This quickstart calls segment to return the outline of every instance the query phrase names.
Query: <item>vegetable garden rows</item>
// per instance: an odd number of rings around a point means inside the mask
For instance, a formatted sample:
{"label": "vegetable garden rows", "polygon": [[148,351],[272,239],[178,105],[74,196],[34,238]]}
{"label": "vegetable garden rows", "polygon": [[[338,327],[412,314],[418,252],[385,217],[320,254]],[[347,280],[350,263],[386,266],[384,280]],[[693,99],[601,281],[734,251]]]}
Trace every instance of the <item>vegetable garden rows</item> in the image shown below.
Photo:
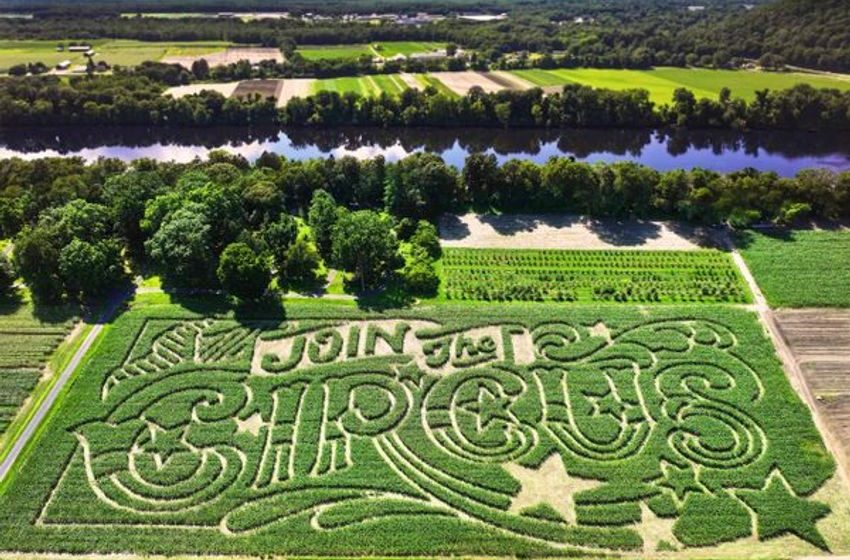
{"label": "vegetable garden rows", "polygon": [[0,309],[0,434],[3,434],[17,413],[22,404],[29,396],[43,374],[43,370],[52,354],[69,333],[73,324],[72,320],[67,319],[68,310],[60,308],[48,312],[48,316],[41,319],[35,317],[31,306],[25,305],[15,310],[4,304]]}
{"label": "vegetable garden rows", "polygon": [[452,306],[378,314],[330,305],[291,304],[284,323],[227,316],[169,305],[137,306],[117,320],[75,382],[17,477],[0,497],[0,549],[20,551],[346,555],[515,555],[678,550],[746,539],[757,544],[793,534],[798,551],[830,550],[837,538],[834,524],[819,524],[846,495],[820,491],[831,483],[835,469],[805,406],[797,399],[753,313],[721,307],[592,308],[585,306]]}
{"label": "vegetable garden rows", "polygon": [[718,251],[625,251],[462,249],[448,248],[444,251],[443,264],[446,298],[452,300],[529,301],[636,302],[640,303],[723,302],[744,303],[749,301],[749,294],[743,281],[728,255]]}

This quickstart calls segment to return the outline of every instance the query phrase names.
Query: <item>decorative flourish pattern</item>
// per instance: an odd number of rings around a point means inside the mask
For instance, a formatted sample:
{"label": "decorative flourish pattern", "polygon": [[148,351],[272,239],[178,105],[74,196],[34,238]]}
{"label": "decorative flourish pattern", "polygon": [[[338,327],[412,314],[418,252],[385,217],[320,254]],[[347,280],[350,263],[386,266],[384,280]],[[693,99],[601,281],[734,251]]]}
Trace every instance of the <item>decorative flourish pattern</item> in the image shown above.
{"label": "decorative flourish pattern", "polygon": [[[701,545],[747,536],[767,538],[790,532],[824,549],[828,546],[813,523],[828,512],[823,505],[805,498],[788,480],[806,466],[777,459],[770,443],[777,437],[793,444],[795,428],[779,435],[759,419],[784,403],[767,389],[759,371],[748,365],[733,329],[708,319],[648,320],[625,328],[554,320],[529,326],[512,322],[447,326],[432,320],[297,320],[274,326],[222,320],[148,320],[122,365],[104,375],[96,417],[69,430],[79,445],[37,519],[39,525],[128,525],[205,528],[233,538],[292,524],[320,533],[389,520],[403,522],[413,531],[435,517],[485,526],[506,536],[556,548],[628,550],[658,545],[641,530],[647,520],[664,528],[664,546]],[[703,511],[693,505],[738,511],[752,523],[732,530],[698,523]],[[794,509],[793,519],[807,522],[802,528],[775,519],[780,506]]]}

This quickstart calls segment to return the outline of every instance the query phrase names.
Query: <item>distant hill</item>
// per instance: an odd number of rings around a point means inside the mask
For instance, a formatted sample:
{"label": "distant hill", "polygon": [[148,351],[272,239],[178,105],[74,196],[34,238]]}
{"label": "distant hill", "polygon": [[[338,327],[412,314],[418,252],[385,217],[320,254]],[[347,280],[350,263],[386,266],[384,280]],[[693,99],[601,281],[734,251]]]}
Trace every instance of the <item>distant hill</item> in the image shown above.
{"label": "distant hill", "polygon": [[850,0],[779,0],[778,2],[757,7],[743,16],[732,18],[723,25],[720,35],[723,42],[734,47],[741,55],[757,58],[767,52],[781,56],[787,64],[816,68],[849,71],[850,67]]}

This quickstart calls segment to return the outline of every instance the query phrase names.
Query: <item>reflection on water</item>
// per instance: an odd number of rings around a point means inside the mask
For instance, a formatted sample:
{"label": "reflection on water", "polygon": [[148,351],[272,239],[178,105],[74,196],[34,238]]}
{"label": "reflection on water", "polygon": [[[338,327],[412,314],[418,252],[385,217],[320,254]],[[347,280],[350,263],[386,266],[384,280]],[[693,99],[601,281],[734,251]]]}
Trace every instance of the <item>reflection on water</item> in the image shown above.
{"label": "reflection on water", "polygon": [[210,150],[221,148],[241,154],[251,161],[267,150],[294,159],[351,155],[361,158],[383,155],[388,161],[395,161],[411,153],[424,150],[440,154],[449,163],[460,167],[468,154],[476,152],[494,153],[500,161],[517,158],[542,162],[553,156],[571,156],[587,162],[631,160],[662,170],[700,167],[725,172],[750,167],[789,176],[806,167],[825,167],[837,170],[850,169],[850,138],[846,135],[775,132],[743,133],[716,131],[593,130],[587,129],[566,131],[471,129],[375,129],[353,128],[314,129],[277,129],[219,127],[214,129],[108,128],[0,130],[0,157],[78,156],[90,160],[105,156],[129,160],[144,158],[185,162],[197,157],[205,157]]}

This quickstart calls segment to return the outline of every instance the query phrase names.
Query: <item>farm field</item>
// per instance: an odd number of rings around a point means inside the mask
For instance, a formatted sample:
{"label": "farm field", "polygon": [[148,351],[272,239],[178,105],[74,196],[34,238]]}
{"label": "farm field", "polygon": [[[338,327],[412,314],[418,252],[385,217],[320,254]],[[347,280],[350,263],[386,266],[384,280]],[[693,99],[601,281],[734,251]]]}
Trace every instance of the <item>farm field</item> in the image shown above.
{"label": "farm field", "polygon": [[723,87],[729,87],[733,96],[751,100],[755,98],[756,91],[764,89],[786,89],[803,82],[819,88],[835,88],[850,91],[850,80],[813,74],[797,73],[782,73],[660,67],[649,70],[593,69],[589,68],[546,70],[537,69],[517,70],[511,73],[539,87],[560,86],[570,83],[617,90],[639,88],[648,89],[652,100],[657,103],[670,103],[674,90],[683,87],[690,89],[698,97],[716,98]]}
{"label": "farm field", "polygon": [[343,94],[350,92],[365,96],[378,96],[382,93],[397,95],[404,91],[408,87],[398,73],[397,74],[380,75],[323,79],[315,80],[311,85],[311,94],[327,91]]}
{"label": "farm field", "polygon": [[192,312],[158,297],[141,298],[112,325],[0,499],[0,550],[13,551],[340,555],[523,555],[673,551],[714,557],[799,555],[849,551],[847,497],[806,407],[794,394],[754,313],[721,306],[652,307],[516,306],[505,308],[468,306],[372,313],[326,304],[287,304],[286,321],[225,312],[214,302],[192,302]]}
{"label": "farm field", "polygon": [[740,232],[736,237],[736,243],[769,303],[773,307],[850,307],[850,230],[827,231],[797,230],[790,232],[777,231],[774,235],[750,231]]}
{"label": "farm field", "polygon": [[395,41],[389,41],[370,44],[317,45],[308,45],[300,46],[297,50],[306,60],[356,59],[365,54],[371,57],[378,56],[390,58],[400,54],[406,56],[419,53],[425,53],[445,48],[446,44],[434,42]]}
{"label": "farm field", "polygon": [[743,303],[751,300],[748,292],[729,255],[716,250],[692,251],[622,251],[478,249],[445,248],[442,260],[444,296],[450,300],[608,302],[632,302],[637,303],[726,302]]}
{"label": "farm field", "polygon": [[69,307],[43,308],[36,314],[31,304],[2,302],[0,306],[0,444],[5,442],[4,435],[26,400],[40,382],[47,382],[43,371],[56,350],[71,331],[74,324],[73,310]]}
{"label": "farm field", "polygon": [[[127,40],[107,40],[85,41],[80,40],[79,43],[91,44],[97,54],[94,60],[103,60],[112,65],[136,65],[146,61],[157,61],[170,56],[195,56],[223,51],[229,43],[212,41],[196,42],[173,42],[161,43]],[[19,64],[41,62],[51,67],[65,60],[71,61],[73,65],[85,64],[85,58],[82,53],[72,53],[67,51],[57,52],[55,47],[60,43],[66,45],[71,41],[54,41],[40,40],[24,41],[6,40],[0,42],[0,71],[6,72],[11,66]]]}
{"label": "farm field", "polygon": [[850,465],[850,310],[784,310],[776,313],[776,321],[802,372],[805,381],[815,399],[816,406],[825,420],[836,446],[843,451],[843,461],[846,470]]}

